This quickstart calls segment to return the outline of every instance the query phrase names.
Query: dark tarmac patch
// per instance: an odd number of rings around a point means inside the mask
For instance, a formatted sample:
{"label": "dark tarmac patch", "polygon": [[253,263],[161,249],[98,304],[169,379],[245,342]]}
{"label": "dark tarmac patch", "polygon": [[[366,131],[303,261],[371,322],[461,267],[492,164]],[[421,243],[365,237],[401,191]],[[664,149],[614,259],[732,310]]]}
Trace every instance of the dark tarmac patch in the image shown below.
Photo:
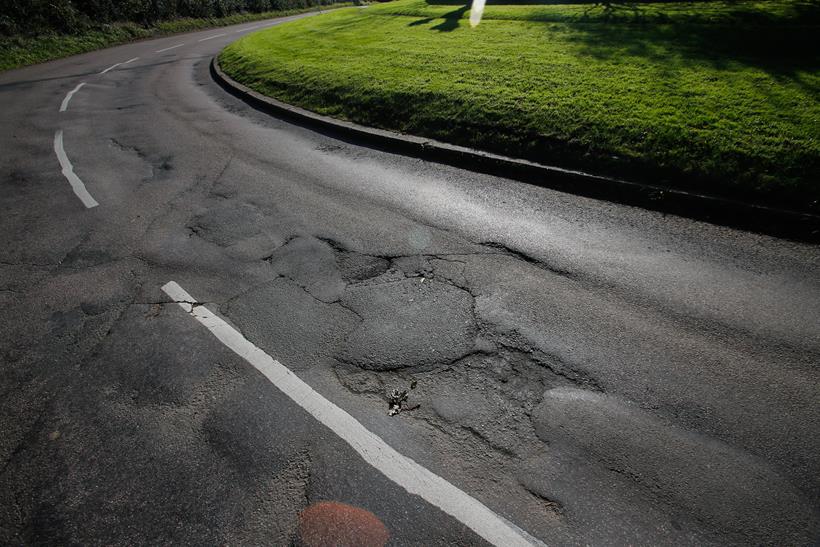
{"label": "dark tarmac patch", "polygon": [[383,258],[351,252],[341,254],[337,254],[336,261],[343,279],[350,283],[354,283],[368,280],[379,276],[387,272],[390,267],[390,261]]}
{"label": "dark tarmac patch", "polygon": [[342,278],[348,283],[355,283],[365,281],[379,276],[387,272],[391,266],[391,262],[389,258],[361,253],[349,249],[345,247],[340,243],[332,239],[321,237],[318,238],[333,250],[337,267]]}
{"label": "dark tarmac patch", "polygon": [[4,186],[16,188],[22,188],[30,184],[31,184],[32,178],[22,170],[11,170],[2,178]]}
{"label": "dark tarmac patch", "polygon": [[81,269],[108,263],[118,259],[106,250],[90,248],[83,245],[78,245],[69,252],[62,261],[60,267],[68,269]]}
{"label": "dark tarmac patch", "polygon": [[337,267],[333,251],[325,244],[317,239],[309,237],[292,237],[265,259],[276,273],[296,283],[320,301],[330,303],[340,300],[345,284]]}
{"label": "dark tarmac patch", "polygon": [[210,208],[207,212],[193,217],[186,226],[191,234],[202,238],[221,247],[226,247],[256,235],[263,231],[269,224],[266,220],[266,216],[255,206],[249,203],[239,202],[228,202],[223,205]]}

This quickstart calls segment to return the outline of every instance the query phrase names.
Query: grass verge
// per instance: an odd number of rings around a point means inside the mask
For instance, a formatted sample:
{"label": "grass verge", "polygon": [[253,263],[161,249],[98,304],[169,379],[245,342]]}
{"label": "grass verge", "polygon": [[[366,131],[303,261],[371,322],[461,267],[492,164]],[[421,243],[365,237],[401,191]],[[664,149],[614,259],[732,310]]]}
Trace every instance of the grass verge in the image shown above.
{"label": "grass verge", "polygon": [[301,9],[253,13],[237,14],[219,18],[185,18],[169,21],[160,22],[153,26],[147,27],[128,22],[105,25],[77,34],[46,33],[34,36],[22,36],[0,37],[0,71],[12,69],[138,40],[173,34],[254,21],[350,5],[350,2],[331,5],[317,6]]}
{"label": "grass verge", "polygon": [[820,62],[813,43],[820,28],[819,3],[788,0],[638,3],[629,8],[588,4],[488,5],[480,26],[470,29],[468,7],[445,0],[401,0],[364,9],[348,9],[283,25],[245,37],[222,51],[219,64],[230,77],[260,92],[321,113],[377,127],[392,129],[542,162],[804,210],[820,199]]}

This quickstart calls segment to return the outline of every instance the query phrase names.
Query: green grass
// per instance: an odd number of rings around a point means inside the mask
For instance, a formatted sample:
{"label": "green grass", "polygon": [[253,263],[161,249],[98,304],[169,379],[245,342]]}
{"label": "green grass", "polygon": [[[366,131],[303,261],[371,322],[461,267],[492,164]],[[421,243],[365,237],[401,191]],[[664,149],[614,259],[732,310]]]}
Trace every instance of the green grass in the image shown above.
{"label": "green grass", "polygon": [[815,39],[820,32],[820,4],[796,1],[645,3],[608,9],[590,4],[495,5],[490,3],[478,28],[469,28],[467,7],[444,0],[401,0],[360,10],[353,8],[294,22],[247,36],[229,47],[219,56],[223,69],[233,78],[263,93],[332,116],[543,162],[775,204],[804,207],[820,197],[820,64]]}
{"label": "green grass", "polygon": [[350,3],[333,6],[316,6],[303,9],[256,13],[239,14],[218,18],[186,18],[161,22],[148,28],[134,23],[120,23],[105,25],[76,34],[45,33],[33,36],[0,36],[0,71],[16,68],[125,43],[136,40],[241,23],[348,5]]}

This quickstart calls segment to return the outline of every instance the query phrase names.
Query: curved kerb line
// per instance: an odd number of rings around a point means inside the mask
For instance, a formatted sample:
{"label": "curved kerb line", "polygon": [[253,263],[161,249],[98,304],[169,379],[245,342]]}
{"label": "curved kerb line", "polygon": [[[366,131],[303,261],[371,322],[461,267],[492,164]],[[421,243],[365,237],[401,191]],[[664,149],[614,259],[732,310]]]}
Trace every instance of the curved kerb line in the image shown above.
{"label": "curved kerb line", "polygon": [[82,201],[86,208],[92,208],[99,205],[97,201],[90,195],[81,179],[73,172],[73,167],[64,150],[63,143],[63,130],[58,130],[55,135],[54,142],[54,150],[62,169],[62,173],[68,181],[77,197]]}
{"label": "curved kerb line", "polygon": [[445,480],[394,449],[345,411],[328,400],[295,375],[292,371],[249,341],[240,333],[204,306],[199,304],[173,280],[161,288],[169,297],[209,330],[222,343],[261,372],[278,389],[348,444],[369,464],[411,494],[415,494],[461,522],[487,541],[499,547],[544,546],[542,542],[514,524],[495,513],[480,502]]}

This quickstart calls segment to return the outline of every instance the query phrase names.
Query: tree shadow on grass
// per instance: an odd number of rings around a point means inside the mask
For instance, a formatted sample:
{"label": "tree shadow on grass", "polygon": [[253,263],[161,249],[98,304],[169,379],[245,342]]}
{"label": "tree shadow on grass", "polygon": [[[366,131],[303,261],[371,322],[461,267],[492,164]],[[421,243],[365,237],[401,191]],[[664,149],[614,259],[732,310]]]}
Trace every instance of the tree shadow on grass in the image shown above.
{"label": "tree shadow on grass", "polygon": [[589,5],[584,12],[585,16],[600,8],[602,14],[602,18],[607,19],[612,18],[620,14],[618,12],[628,11],[632,17],[638,18],[640,14],[640,8],[638,2],[615,2],[607,0],[603,0],[588,4]]}
{"label": "tree shadow on grass", "polygon": [[[608,4],[615,9],[636,5],[647,4],[680,3],[681,0],[602,0],[598,1],[594,0],[487,0],[487,5],[498,5],[513,6],[517,5],[534,6],[561,5],[593,5],[604,6]],[[433,6],[452,5],[462,5],[465,0],[426,0],[426,4]],[[716,0],[687,0],[687,4],[707,4]],[[723,0],[729,2],[735,2],[739,0]]]}
{"label": "tree shadow on grass", "polygon": [[[488,6],[521,5],[575,4],[588,6],[579,17],[560,17],[553,13],[533,14],[532,21],[561,23],[571,31],[564,36],[578,45],[580,53],[601,59],[618,60],[625,55],[640,57],[659,65],[666,65],[669,69],[704,64],[720,70],[739,65],[761,69],[776,78],[793,81],[811,93],[820,94],[820,89],[804,74],[820,69],[820,56],[817,52],[817,36],[820,31],[820,2],[798,1],[792,4],[790,14],[777,14],[739,3],[718,12],[703,13],[696,5],[708,5],[710,0],[693,0],[693,9],[688,13],[658,9],[657,5],[672,0],[487,0]],[[426,0],[429,5],[463,5],[444,15],[445,22],[430,28],[449,32],[459,27],[459,20],[470,9],[460,0]],[[442,17],[436,17],[412,22],[411,26],[426,24]]]}
{"label": "tree shadow on grass", "polygon": [[472,2],[468,2],[467,4],[457,9],[440,16],[421,19],[409,23],[408,26],[419,26],[428,24],[440,19],[444,19],[443,22],[430,28],[430,30],[434,30],[442,32],[449,32],[457,29],[460,25],[460,21],[469,10],[470,10]]}
{"label": "tree shadow on grass", "polygon": [[816,52],[816,35],[820,27],[795,25],[682,24],[671,22],[641,25],[584,23],[570,24],[572,31],[564,36],[579,46],[579,52],[599,59],[618,61],[626,56],[639,57],[658,65],[671,69],[705,65],[720,70],[743,66],[759,69],[778,79],[789,79],[816,95],[820,90],[801,77],[801,73],[816,71],[820,65],[820,58]]}

